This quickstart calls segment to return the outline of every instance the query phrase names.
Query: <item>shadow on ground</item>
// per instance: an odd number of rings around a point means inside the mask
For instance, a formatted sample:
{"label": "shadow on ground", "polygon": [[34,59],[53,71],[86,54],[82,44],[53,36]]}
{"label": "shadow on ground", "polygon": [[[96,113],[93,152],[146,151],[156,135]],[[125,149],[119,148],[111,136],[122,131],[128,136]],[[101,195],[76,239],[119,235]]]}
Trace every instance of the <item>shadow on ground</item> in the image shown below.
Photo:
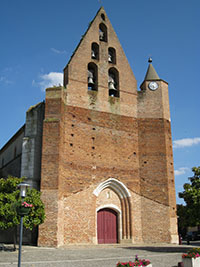
{"label": "shadow on ground", "polygon": [[[153,252],[160,253],[158,252],[163,253],[186,253],[187,251],[193,247],[194,246],[186,246],[174,247],[168,246],[170,247],[154,246],[136,246],[132,247],[123,247],[123,249],[134,250],[143,250]],[[195,246],[196,248],[196,245]]]}
{"label": "shadow on ground", "polygon": [[8,245],[2,244],[0,243],[0,251],[4,251],[11,252],[16,251],[16,247],[15,249],[13,245],[11,246],[12,245]]}

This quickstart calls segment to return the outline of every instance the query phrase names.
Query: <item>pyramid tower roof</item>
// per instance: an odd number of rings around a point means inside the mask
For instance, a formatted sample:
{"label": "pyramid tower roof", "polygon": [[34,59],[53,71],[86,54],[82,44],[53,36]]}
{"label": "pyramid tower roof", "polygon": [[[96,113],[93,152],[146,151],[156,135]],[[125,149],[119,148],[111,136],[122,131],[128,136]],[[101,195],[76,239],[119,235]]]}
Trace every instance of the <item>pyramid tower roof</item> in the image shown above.
{"label": "pyramid tower roof", "polygon": [[144,81],[151,80],[160,80],[160,78],[157,73],[152,64],[152,60],[150,57],[148,61],[149,63],[149,64],[146,75],[144,79]]}

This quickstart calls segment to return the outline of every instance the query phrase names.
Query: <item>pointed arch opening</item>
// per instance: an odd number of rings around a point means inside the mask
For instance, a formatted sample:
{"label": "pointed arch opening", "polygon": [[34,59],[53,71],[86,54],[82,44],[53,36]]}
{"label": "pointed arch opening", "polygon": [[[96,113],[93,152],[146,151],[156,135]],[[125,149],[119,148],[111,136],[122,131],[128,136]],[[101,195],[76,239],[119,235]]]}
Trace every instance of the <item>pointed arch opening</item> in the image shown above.
{"label": "pointed arch opening", "polygon": [[[119,239],[124,240],[130,240],[132,237],[131,213],[131,208],[130,197],[131,197],[130,193],[128,189],[123,183],[118,180],[114,178],[109,178],[109,179],[99,184],[93,192],[93,194],[97,197],[98,197],[100,193],[104,190],[108,188],[112,189],[118,196],[120,200],[121,206],[121,212],[117,215],[120,216],[120,221],[118,218],[118,222],[121,221],[121,226],[120,232],[118,227],[117,232],[117,233],[121,233],[119,237]],[[110,205],[110,206],[112,210],[112,205]],[[97,232],[102,230],[97,230]],[[119,228],[119,223],[118,226]]]}
{"label": "pointed arch opening", "polygon": [[108,40],[107,35],[107,28],[105,24],[103,23],[102,22],[99,26],[99,40],[102,41],[107,42],[108,41],[107,38]]}
{"label": "pointed arch opening", "polygon": [[107,189],[105,188],[110,188],[117,193],[120,198],[121,199],[126,198],[131,196],[128,189],[123,183],[118,180],[114,178],[109,178],[109,179],[99,184],[95,190],[93,192],[94,195],[98,196],[102,190]]}
{"label": "pointed arch opening", "polygon": [[108,74],[108,82],[109,96],[115,97],[119,97],[120,93],[119,95],[119,73],[117,69],[113,67],[109,69]]}
{"label": "pointed arch opening", "polygon": [[94,42],[93,44],[92,42],[91,49],[91,58],[94,59],[99,60],[99,45],[98,44]]}
{"label": "pointed arch opening", "polygon": [[105,16],[102,12],[101,16],[102,20],[106,21],[105,20]]}
{"label": "pointed arch opening", "polygon": [[91,61],[88,65],[88,90],[91,91],[97,91],[98,89],[98,69],[96,64],[92,62]]}
{"label": "pointed arch opening", "polygon": [[108,50],[108,62],[112,64],[116,64],[116,51],[113,47],[109,47]]}

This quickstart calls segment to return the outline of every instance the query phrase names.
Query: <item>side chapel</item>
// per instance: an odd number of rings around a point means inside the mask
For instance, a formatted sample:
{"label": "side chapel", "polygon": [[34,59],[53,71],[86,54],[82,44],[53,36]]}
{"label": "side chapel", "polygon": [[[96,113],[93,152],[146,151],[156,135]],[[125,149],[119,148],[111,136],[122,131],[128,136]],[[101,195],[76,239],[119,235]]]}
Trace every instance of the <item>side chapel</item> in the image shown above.
{"label": "side chapel", "polygon": [[[159,77],[150,60],[146,75],[138,91],[137,82],[115,32],[109,20],[103,7],[101,7],[85,33],[64,70],[64,82],[63,86],[47,88],[45,103],[38,104],[28,112],[22,143],[21,170],[21,175],[25,175],[34,186],[39,186],[42,193],[42,198],[45,204],[46,220],[39,228],[38,245],[43,246],[61,246],[69,244],[136,243],[147,242],[178,243],[174,174],[168,87],[168,83]],[[40,124],[39,130],[35,136],[29,119],[35,116],[39,119]],[[40,155],[30,168],[30,161],[34,159],[36,154]],[[41,143],[40,149],[33,148],[37,142]],[[38,109],[43,111],[42,116],[37,114]],[[34,157],[27,157],[31,152]]]}

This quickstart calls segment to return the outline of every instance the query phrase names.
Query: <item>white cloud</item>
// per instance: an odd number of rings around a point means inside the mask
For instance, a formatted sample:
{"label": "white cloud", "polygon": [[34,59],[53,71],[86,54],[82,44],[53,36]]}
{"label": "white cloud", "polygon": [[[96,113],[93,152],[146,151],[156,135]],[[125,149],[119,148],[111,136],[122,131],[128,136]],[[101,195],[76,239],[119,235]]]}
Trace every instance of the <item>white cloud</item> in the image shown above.
{"label": "white cloud", "polygon": [[51,48],[51,52],[52,51],[57,54],[65,54],[67,52],[64,50],[60,50],[53,48]]}
{"label": "white cloud", "polygon": [[180,168],[174,171],[174,174],[177,176],[185,174],[186,172],[190,170],[189,168],[185,167],[180,167]]}
{"label": "white cloud", "polygon": [[0,76],[0,83],[7,84],[8,85],[14,83],[8,79],[4,76]]}
{"label": "white cloud", "polygon": [[188,147],[199,144],[200,142],[200,137],[195,137],[197,138],[189,138],[181,139],[173,141],[173,148],[179,148]]}
{"label": "white cloud", "polygon": [[[53,72],[48,73],[50,74],[44,74],[40,76],[41,80],[39,83],[40,86],[43,91],[47,88],[50,87],[61,85],[63,84],[63,73]],[[35,81],[32,82],[35,83]]]}

